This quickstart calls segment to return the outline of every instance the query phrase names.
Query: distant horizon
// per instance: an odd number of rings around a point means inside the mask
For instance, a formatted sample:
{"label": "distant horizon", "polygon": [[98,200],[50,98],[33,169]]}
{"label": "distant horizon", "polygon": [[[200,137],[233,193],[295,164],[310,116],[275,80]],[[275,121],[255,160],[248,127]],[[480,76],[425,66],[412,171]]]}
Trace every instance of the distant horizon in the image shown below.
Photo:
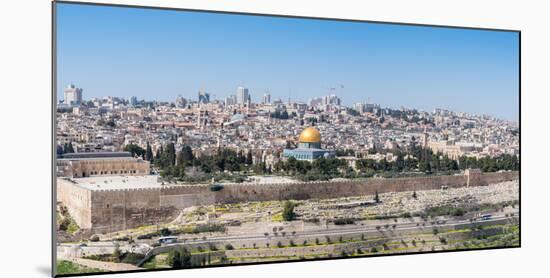
{"label": "distant horizon", "polygon": [[260,102],[265,90],[269,91],[272,100],[307,102],[310,98],[336,94],[348,108],[358,102],[370,102],[397,109],[401,106],[428,112],[438,108],[478,115],[490,115],[499,119],[519,122],[519,33],[512,32],[372,23],[213,13],[82,5],[75,3],[57,3],[57,99],[63,100],[63,90],[71,83],[83,89],[83,99],[110,96],[174,102],[178,95],[195,100],[200,89],[211,94],[211,99],[223,100],[236,92],[238,85],[249,88],[253,102]]}

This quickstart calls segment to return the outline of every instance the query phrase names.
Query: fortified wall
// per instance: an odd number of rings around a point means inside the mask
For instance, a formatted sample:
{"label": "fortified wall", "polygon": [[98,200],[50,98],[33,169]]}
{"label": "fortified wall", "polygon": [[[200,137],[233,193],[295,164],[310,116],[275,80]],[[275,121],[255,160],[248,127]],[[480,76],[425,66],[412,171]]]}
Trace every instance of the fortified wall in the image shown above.
{"label": "fortified wall", "polygon": [[175,219],[183,208],[200,205],[209,205],[219,203],[229,203],[276,200],[295,200],[333,198],[391,192],[410,191],[416,191],[473,186],[481,186],[506,181],[518,179],[519,172],[482,173],[478,170],[467,170],[464,175],[396,178],[387,179],[379,178],[373,178],[360,181],[338,181],[304,182],[273,184],[256,184],[252,183],[238,184],[224,184],[223,190],[211,191],[209,185],[169,185],[153,188],[89,190],[80,187],[65,179],[58,179],[58,200],[67,206],[71,214],[80,227],[94,233],[104,233],[127,229],[145,225],[154,225],[158,223],[165,223]]}

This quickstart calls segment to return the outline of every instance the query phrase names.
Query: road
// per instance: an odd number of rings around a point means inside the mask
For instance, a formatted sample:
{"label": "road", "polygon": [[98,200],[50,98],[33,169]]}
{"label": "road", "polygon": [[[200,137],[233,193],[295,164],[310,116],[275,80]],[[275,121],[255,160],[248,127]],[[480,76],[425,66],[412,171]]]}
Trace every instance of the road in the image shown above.
{"label": "road", "polygon": [[[451,228],[457,225],[465,225],[469,226],[478,225],[492,225],[506,221],[517,220],[517,212],[514,217],[509,217],[502,213],[494,213],[490,220],[476,220],[472,222],[468,219],[460,219],[454,218],[445,219],[443,223],[437,223],[437,220],[421,221],[399,222],[393,222],[389,220],[385,223],[370,225],[349,225],[335,226],[313,230],[297,232],[293,234],[288,232],[283,237],[280,233],[276,236],[271,233],[267,236],[263,233],[236,235],[227,235],[210,237],[205,240],[201,239],[189,239],[175,243],[153,248],[147,252],[146,257],[147,258],[161,250],[165,251],[167,248],[183,246],[191,244],[225,243],[255,241],[267,241],[281,239],[293,240],[330,237],[335,236],[358,235],[364,234],[366,237],[378,235],[382,233],[401,233],[409,231],[417,231],[432,232],[433,228],[445,229],[446,228]],[[105,267],[113,268],[116,266],[107,265],[103,265],[103,267],[93,266],[87,260],[77,263],[92,267],[105,269]],[[103,241],[102,246],[107,247],[114,247],[116,244],[107,244]],[[73,244],[60,244],[63,246],[76,246]],[[147,240],[150,243],[156,241]],[[143,243],[147,241],[139,241]]]}
{"label": "road", "polygon": [[[391,232],[402,232],[410,230],[427,229],[431,231],[434,227],[438,227],[442,228],[452,226],[464,224],[470,225],[477,224],[490,225],[509,218],[503,215],[495,215],[489,220],[477,220],[473,222],[469,220],[448,219],[445,223],[432,225],[431,222],[387,223],[389,227],[388,229],[384,228],[385,224],[379,225],[357,225],[349,227],[351,225],[343,225],[342,228],[323,229],[300,232],[293,234],[288,233],[284,236],[274,236],[272,235],[266,236],[262,233],[257,234],[226,236],[211,237],[206,240],[199,239],[195,240],[187,240],[183,243],[181,242],[169,245],[173,245],[196,244],[218,242],[237,241],[269,240],[271,239],[284,238],[293,239],[330,236],[337,236],[353,234],[370,233],[378,233],[386,231]],[[395,229],[391,228],[395,224]],[[426,223],[425,227],[421,224]],[[379,230],[375,227],[380,227]]]}

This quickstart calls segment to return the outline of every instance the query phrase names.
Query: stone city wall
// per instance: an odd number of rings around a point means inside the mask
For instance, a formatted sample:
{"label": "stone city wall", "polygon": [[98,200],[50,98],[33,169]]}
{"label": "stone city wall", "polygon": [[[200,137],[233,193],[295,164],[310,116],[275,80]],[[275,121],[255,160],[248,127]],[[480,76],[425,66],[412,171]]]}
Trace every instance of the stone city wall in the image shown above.
{"label": "stone city wall", "polygon": [[485,173],[481,174],[481,179],[478,185],[479,186],[487,185],[497,183],[504,181],[519,179],[519,172],[515,171],[508,171],[510,172],[505,172]]}
{"label": "stone city wall", "polygon": [[375,178],[362,181],[333,181],[275,184],[229,184],[225,185],[223,190],[216,192],[216,203],[230,203],[252,201],[285,200],[291,199],[300,200],[316,198],[316,199],[331,198],[364,195],[373,195],[377,192],[382,193],[390,192],[432,190],[433,189],[439,189],[443,186],[450,188],[466,186],[466,176],[462,175],[455,176],[444,176],[422,177],[407,178],[379,179]]}
{"label": "stone city wall", "polygon": [[216,203],[229,203],[254,201],[287,200],[291,199],[300,200],[316,198],[318,199],[343,197],[365,195],[373,195],[377,192],[379,193],[441,189],[442,187],[453,188],[469,186],[483,186],[504,181],[518,179],[518,172],[482,173],[478,171],[467,171],[465,175],[394,178],[389,179],[377,178],[368,179],[361,181],[329,181],[294,183],[268,184],[225,184],[223,190],[216,192]]}
{"label": "stone city wall", "polygon": [[89,190],[76,186],[72,181],[65,179],[57,179],[57,201],[62,203],[68,210],[69,213],[81,229],[89,229],[92,227],[91,218],[91,212],[92,214],[91,205],[91,193]]}
{"label": "stone city wall", "polygon": [[90,191],[79,187],[66,180],[58,179],[58,200],[64,203],[73,217],[82,228],[89,229],[95,233],[104,233],[160,223],[165,223],[175,219],[183,208],[200,205],[209,205],[217,203],[229,203],[276,200],[295,200],[333,198],[391,192],[431,190],[444,187],[451,188],[470,186],[479,186],[511,180],[518,179],[518,172],[484,173],[477,171],[467,171],[465,175],[395,178],[390,179],[374,178],[361,181],[339,181],[305,182],[273,184],[227,184],[219,191],[211,191],[209,185],[165,186],[161,188],[140,189],[102,190]]}
{"label": "stone city wall", "polygon": [[132,189],[116,190],[92,191],[92,220],[93,232],[100,233],[111,232],[133,228],[140,226],[167,222],[174,219],[179,214],[179,209],[174,207],[161,205],[161,191],[158,189]]}

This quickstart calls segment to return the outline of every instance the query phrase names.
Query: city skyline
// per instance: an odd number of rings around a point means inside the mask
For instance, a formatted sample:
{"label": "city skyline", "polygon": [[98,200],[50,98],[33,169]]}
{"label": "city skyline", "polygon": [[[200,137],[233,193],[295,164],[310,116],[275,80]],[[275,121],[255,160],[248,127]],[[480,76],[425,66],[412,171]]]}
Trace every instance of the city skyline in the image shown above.
{"label": "city skyline", "polygon": [[[427,111],[439,108],[481,115],[486,114],[503,119],[519,121],[518,33],[349,22],[251,16],[93,6],[84,7],[61,3],[58,7],[58,99],[63,99],[63,89],[72,82],[83,89],[84,99],[103,96],[136,97],[148,100],[172,101],[179,95],[196,101],[198,91],[202,89],[211,94],[212,99],[222,100],[237,91],[238,86],[243,85],[249,89],[253,102],[260,102],[265,90],[270,91],[272,101],[278,99],[306,102],[311,98],[332,94],[332,87],[346,106],[370,100],[385,107],[397,108],[401,106]],[[328,38],[323,36],[324,32],[335,34]],[[221,27],[233,26],[222,31]]]}
{"label": "city skyline", "polygon": [[295,261],[521,247],[520,204],[521,133],[519,119],[519,32],[452,28],[172,10],[55,2],[56,105],[53,128],[53,271],[55,275],[69,275],[226,266]]}

